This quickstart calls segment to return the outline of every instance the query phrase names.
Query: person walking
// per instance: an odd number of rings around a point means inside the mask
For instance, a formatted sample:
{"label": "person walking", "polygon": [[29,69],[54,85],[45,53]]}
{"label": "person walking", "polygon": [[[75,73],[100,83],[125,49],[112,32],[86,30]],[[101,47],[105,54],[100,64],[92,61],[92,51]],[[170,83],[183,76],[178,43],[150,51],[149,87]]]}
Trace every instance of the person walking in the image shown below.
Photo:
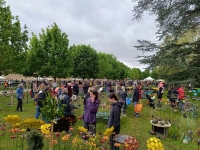
{"label": "person walking", "polygon": [[118,92],[119,100],[124,103],[122,109],[123,109],[122,113],[124,117],[126,115],[123,113],[126,113],[126,100],[127,94],[126,89],[125,91],[122,81],[119,85],[119,89],[120,89]]}
{"label": "person walking", "polygon": [[16,91],[16,95],[18,102],[17,106],[16,111],[21,111],[22,112],[23,111],[22,106],[22,100],[24,97],[23,91],[24,93],[23,88],[23,83],[20,83],[18,86],[17,90]]}
{"label": "person walking", "polygon": [[[116,134],[119,134],[120,132],[120,121],[121,109],[123,105],[123,102],[119,102],[119,100],[115,94],[114,93],[110,93],[108,96],[108,100],[112,106],[110,112],[110,114],[108,120],[108,128],[111,128],[112,126],[114,127],[114,131],[112,131]],[[111,135],[110,140],[110,146],[111,150],[119,150],[119,147],[115,147],[114,144],[114,140],[113,142],[114,135]]]}
{"label": "person walking", "polygon": [[[132,101],[134,105],[134,111],[135,109],[135,108],[139,101],[139,89],[136,87],[135,86],[133,90]],[[135,117],[139,117],[139,112],[136,111],[134,114]]]}
{"label": "person walking", "polygon": [[184,100],[185,94],[184,87],[181,85],[180,85],[177,91],[178,91],[178,97],[180,110],[181,112],[184,105]]}
{"label": "person walking", "polygon": [[72,99],[76,101],[79,94],[79,90],[78,81],[75,81],[75,84],[73,86],[73,95]]}

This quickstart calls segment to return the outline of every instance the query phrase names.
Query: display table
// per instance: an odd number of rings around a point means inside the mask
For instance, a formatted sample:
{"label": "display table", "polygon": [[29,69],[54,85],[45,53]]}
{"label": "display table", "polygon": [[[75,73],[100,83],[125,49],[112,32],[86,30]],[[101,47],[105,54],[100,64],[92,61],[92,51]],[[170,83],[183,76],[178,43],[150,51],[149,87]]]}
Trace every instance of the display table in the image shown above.
{"label": "display table", "polygon": [[150,120],[151,126],[152,124],[152,129],[156,134],[161,135],[164,137],[167,137],[168,133],[168,130],[171,125],[170,123],[161,124],[162,122],[163,121],[158,121],[158,123],[156,123],[156,124],[152,122],[154,120]]}
{"label": "display table", "polygon": [[125,139],[129,137],[129,135],[115,135],[113,139],[114,141],[124,144]]}

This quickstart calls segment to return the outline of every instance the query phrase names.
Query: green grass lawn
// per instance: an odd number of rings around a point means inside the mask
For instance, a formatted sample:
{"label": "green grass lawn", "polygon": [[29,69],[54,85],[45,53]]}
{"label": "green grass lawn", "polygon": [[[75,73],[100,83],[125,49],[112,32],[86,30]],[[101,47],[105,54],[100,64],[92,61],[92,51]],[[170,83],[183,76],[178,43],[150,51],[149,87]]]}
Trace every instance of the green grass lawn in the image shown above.
{"label": "green grass lawn", "polygon": [[[163,109],[153,109],[145,106],[147,100],[143,99],[142,102],[144,106],[139,118],[135,118],[133,115],[133,106],[132,104],[127,107],[127,113],[126,111],[127,116],[121,118],[121,134],[133,136],[139,141],[140,146],[139,150],[145,150],[147,149],[146,145],[147,139],[156,135],[151,135],[147,132],[152,129],[151,128],[150,120],[152,119],[152,115],[156,117],[156,115],[166,120],[170,120],[173,124],[169,129],[168,137],[161,140],[164,146],[165,150],[192,150],[197,149],[197,141],[193,142],[191,141],[187,144],[183,144],[182,134],[190,128],[193,132],[193,140],[198,138],[196,134],[195,135],[195,130],[199,127],[199,123],[200,119],[196,118],[188,117],[190,118],[184,118],[182,114],[178,111],[176,112],[167,105],[163,103]],[[28,98],[28,103],[27,101],[27,97],[25,94],[25,98],[23,104],[23,112],[16,112],[16,105],[17,101],[15,97],[14,97],[12,106],[7,106],[10,102],[10,97],[0,96],[0,109],[1,107],[0,114],[1,122],[3,122],[3,118],[10,114],[11,115],[18,114],[22,119],[31,118],[35,116],[35,107],[34,103],[32,99]],[[97,132],[104,132],[107,127],[106,120],[98,119],[97,126]],[[76,116],[82,115],[83,105],[83,101],[81,98],[80,102],[78,101],[75,102],[75,105],[81,104],[80,108],[74,111]],[[0,149],[2,150],[6,149],[6,135],[0,136]],[[83,121],[79,119],[74,127],[74,135],[76,135],[78,126],[82,126]],[[178,135],[178,140],[175,140],[170,137],[174,134]],[[100,105],[99,111],[104,111],[109,112],[109,110],[101,107]],[[16,146],[11,145],[10,150],[17,150]],[[101,102],[107,102],[107,97],[103,98],[105,99],[101,99]],[[48,149],[48,145],[46,144],[44,149]],[[199,103],[196,100],[195,103]]]}

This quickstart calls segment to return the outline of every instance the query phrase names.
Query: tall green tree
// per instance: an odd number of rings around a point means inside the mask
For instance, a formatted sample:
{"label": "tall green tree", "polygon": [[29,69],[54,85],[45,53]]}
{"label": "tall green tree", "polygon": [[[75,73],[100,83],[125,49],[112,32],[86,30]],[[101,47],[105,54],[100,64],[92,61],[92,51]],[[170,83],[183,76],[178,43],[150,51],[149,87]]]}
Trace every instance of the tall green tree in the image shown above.
{"label": "tall green tree", "polygon": [[[198,74],[200,73],[200,69],[199,65],[195,65],[200,63],[200,36],[199,32],[200,16],[200,1],[193,1],[183,0],[179,1],[173,0],[163,1],[155,0],[157,1],[147,0],[135,0],[133,9],[134,19],[139,20],[142,18],[142,14],[146,11],[148,11],[150,15],[156,16],[156,21],[158,29],[157,34],[160,42],[154,43],[144,40],[138,40],[139,44],[136,48],[144,52],[155,52],[151,55],[147,56],[139,56],[141,63],[149,65],[148,69],[153,69],[157,67],[161,67],[166,66],[167,69],[165,69],[162,71],[173,72],[170,70],[175,70],[175,72],[168,75],[166,73],[166,78],[173,80],[186,80],[190,78],[195,80],[199,82]],[[184,39],[186,36],[193,40],[179,40]],[[180,78],[176,77],[180,76]],[[190,33],[193,32],[193,34]]]}
{"label": "tall green tree", "polygon": [[8,74],[13,72],[18,73],[20,73],[24,65],[25,59],[25,53],[27,49],[28,33],[26,25],[25,24],[23,29],[22,30],[21,25],[18,16],[13,16],[12,14],[9,6],[6,6],[6,4],[4,0],[0,0],[0,75],[3,74]]}
{"label": "tall green tree", "polygon": [[84,79],[85,78],[96,78],[98,74],[98,57],[97,53],[92,47],[84,45],[78,45],[74,47],[75,55],[73,58],[73,70],[72,75],[75,77],[80,77]]}
{"label": "tall green tree", "polygon": [[153,70],[150,74],[151,77],[155,79],[158,79],[159,77],[158,72],[157,74],[156,70]]}
{"label": "tall green tree", "polygon": [[51,27],[47,27],[46,30],[42,29],[42,33],[37,37],[34,33],[30,41],[30,49],[28,53],[28,59],[29,65],[27,66],[26,73],[32,75],[48,76],[52,76],[54,79],[59,78],[64,78],[68,76],[69,74],[68,70],[69,66],[68,52],[68,48],[69,42],[68,37],[66,33],[61,31],[61,30],[55,22]]}
{"label": "tall green tree", "polygon": [[141,70],[138,68],[133,68],[131,69],[132,77],[130,77],[134,80],[138,80],[141,79]]}
{"label": "tall green tree", "polygon": [[98,78],[107,78],[110,76],[108,76],[112,68],[112,66],[113,65],[109,64],[109,59],[108,54],[100,52],[99,54],[98,52],[98,65],[99,69],[98,74]]}
{"label": "tall green tree", "polygon": [[141,75],[142,79],[144,79],[150,76],[150,71],[147,69],[143,71],[142,70]]}

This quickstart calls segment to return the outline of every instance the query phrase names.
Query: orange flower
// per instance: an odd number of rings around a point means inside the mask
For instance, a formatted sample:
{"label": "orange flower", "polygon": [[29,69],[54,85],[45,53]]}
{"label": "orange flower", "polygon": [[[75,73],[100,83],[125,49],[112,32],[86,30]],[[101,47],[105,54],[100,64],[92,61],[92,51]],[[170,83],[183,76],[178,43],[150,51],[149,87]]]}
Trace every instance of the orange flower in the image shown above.
{"label": "orange flower", "polygon": [[119,147],[122,145],[119,143],[114,143],[114,146]]}
{"label": "orange flower", "polygon": [[52,144],[57,144],[59,143],[55,140],[51,141],[54,143]]}
{"label": "orange flower", "polygon": [[63,137],[69,138],[70,136],[70,134],[67,134]]}
{"label": "orange flower", "polygon": [[76,143],[76,139],[73,139],[72,142],[74,145]]}
{"label": "orange flower", "polygon": [[20,130],[17,128],[13,128],[15,129],[12,129],[9,131],[15,133]]}
{"label": "orange flower", "polygon": [[68,139],[68,137],[64,137],[66,136],[62,137],[62,141],[67,141]]}
{"label": "orange flower", "polygon": [[103,136],[103,140],[105,140],[105,141],[109,139],[109,137],[107,136]]}

